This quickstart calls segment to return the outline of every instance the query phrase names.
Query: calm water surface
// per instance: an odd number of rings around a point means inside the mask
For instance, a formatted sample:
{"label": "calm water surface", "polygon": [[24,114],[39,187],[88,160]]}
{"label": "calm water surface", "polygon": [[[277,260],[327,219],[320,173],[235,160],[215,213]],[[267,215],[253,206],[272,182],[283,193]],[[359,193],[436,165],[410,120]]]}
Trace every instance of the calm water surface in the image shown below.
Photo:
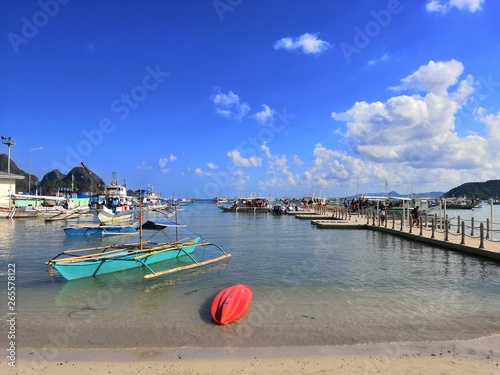
{"label": "calm water surface", "polygon": [[[144,279],[141,270],[67,282],[60,275],[49,275],[45,262],[64,249],[88,247],[115,242],[118,238],[67,238],[61,228],[64,223],[29,220],[0,221],[0,243],[1,275],[6,276],[8,263],[16,263],[17,343],[18,347],[165,347],[198,346],[207,347],[260,346],[337,345],[378,342],[468,339],[500,333],[500,264],[379,233],[363,230],[336,230],[318,229],[307,220],[299,220],[292,216],[223,213],[212,203],[194,203],[179,213],[179,220],[208,240],[217,243],[233,256],[230,260],[203,268],[148,280]],[[209,311],[211,300],[220,289],[236,283],[247,283],[255,294],[249,314],[239,322],[228,326],[216,326],[211,321]],[[2,331],[6,327],[7,313],[6,287],[2,287]],[[128,236],[121,241],[132,242],[138,237]]]}

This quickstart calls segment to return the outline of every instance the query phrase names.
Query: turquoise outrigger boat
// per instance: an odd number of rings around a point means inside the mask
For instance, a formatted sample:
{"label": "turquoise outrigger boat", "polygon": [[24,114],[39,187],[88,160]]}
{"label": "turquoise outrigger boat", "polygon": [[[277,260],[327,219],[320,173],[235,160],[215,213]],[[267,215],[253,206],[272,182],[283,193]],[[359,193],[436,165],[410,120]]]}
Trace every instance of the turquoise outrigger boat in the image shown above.
{"label": "turquoise outrigger boat", "polygon": [[[119,244],[115,245],[64,251],[45,263],[58,271],[66,280],[73,280],[117,272],[142,267],[149,272],[143,277],[149,278],[206,265],[229,258],[231,255],[226,253],[220,246],[204,241],[200,235],[192,239],[187,238],[164,243],[142,242],[142,227],[163,231],[168,228],[184,228],[186,227],[175,222],[161,222],[157,223],[147,222],[140,227],[141,239],[138,244]],[[222,252],[220,256],[202,261],[198,261],[193,254],[194,250],[202,246],[213,246]],[[191,263],[164,270],[155,270],[151,267],[155,264],[180,257],[187,258]]]}

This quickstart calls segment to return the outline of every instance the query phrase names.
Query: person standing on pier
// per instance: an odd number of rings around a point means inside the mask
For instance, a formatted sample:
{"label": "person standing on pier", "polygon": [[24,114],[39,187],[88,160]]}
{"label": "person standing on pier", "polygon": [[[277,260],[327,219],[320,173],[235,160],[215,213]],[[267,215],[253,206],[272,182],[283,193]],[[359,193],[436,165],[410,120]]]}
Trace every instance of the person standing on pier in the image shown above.
{"label": "person standing on pier", "polygon": [[419,218],[420,214],[419,210],[419,206],[417,206],[411,211],[412,219],[412,224],[417,226],[418,228],[419,224]]}

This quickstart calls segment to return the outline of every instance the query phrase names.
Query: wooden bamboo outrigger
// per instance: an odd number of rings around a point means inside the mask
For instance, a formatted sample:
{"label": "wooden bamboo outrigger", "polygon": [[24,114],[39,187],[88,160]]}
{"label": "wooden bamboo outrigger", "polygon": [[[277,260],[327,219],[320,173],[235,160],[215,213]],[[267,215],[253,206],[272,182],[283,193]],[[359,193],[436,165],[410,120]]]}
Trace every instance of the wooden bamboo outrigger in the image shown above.
{"label": "wooden bamboo outrigger", "polygon": [[231,257],[231,254],[226,254],[216,258],[200,262],[197,262],[189,265],[183,266],[181,266],[167,270],[145,275],[144,278],[151,278],[168,274],[177,272],[194,268],[206,265],[220,261]]}

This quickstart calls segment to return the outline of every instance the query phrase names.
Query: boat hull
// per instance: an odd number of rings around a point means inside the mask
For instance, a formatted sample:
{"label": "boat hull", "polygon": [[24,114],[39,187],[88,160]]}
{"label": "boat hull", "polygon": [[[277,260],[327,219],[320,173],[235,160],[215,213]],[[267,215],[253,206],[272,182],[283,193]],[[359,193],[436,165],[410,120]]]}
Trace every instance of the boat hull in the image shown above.
{"label": "boat hull", "polygon": [[241,318],[246,312],[251,305],[253,294],[251,289],[244,284],[237,284],[220,291],[215,297],[211,306],[211,315],[214,322],[221,325],[225,325],[233,322]]}
{"label": "boat hull", "polygon": [[106,207],[102,207],[95,210],[94,212],[98,219],[101,224],[113,224],[129,222],[133,221],[135,216],[136,210],[126,210],[115,212]]}
{"label": "boat hull", "polygon": [[102,226],[92,226],[70,227],[64,227],[63,230],[67,236],[100,236],[120,234],[128,233],[132,233],[137,232],[138,226],[134,226],[104,225]]}
{"label": "boat hull", "polygon": [[[176,258],[182,255],[192,253],[202,238],[198,236],[196,239],[182,244],[182,249],[178,248],[173,248],[166,251],[153,251],[145,250],[142,252],[137,252],[131,253],[127,250],[110,254],[103,253],[103,255],[95,259],[70,262],[52,262],[51,264],[66,280],[73,280],[101,275],[142,267],[167,260]],[[137,256],[143,256],[140,261],[135,259]],[[165,249],[170,245],[166,244]],[[149,251],[151,255],[147,255]]]}
{"label": "boat hull", "polygon": [[218,208],[225,212],[231,212],[252,213],[269,213],[270,209],[267,207],[238,207],[230,206],[232,207],[220,205],[219,204]]}

